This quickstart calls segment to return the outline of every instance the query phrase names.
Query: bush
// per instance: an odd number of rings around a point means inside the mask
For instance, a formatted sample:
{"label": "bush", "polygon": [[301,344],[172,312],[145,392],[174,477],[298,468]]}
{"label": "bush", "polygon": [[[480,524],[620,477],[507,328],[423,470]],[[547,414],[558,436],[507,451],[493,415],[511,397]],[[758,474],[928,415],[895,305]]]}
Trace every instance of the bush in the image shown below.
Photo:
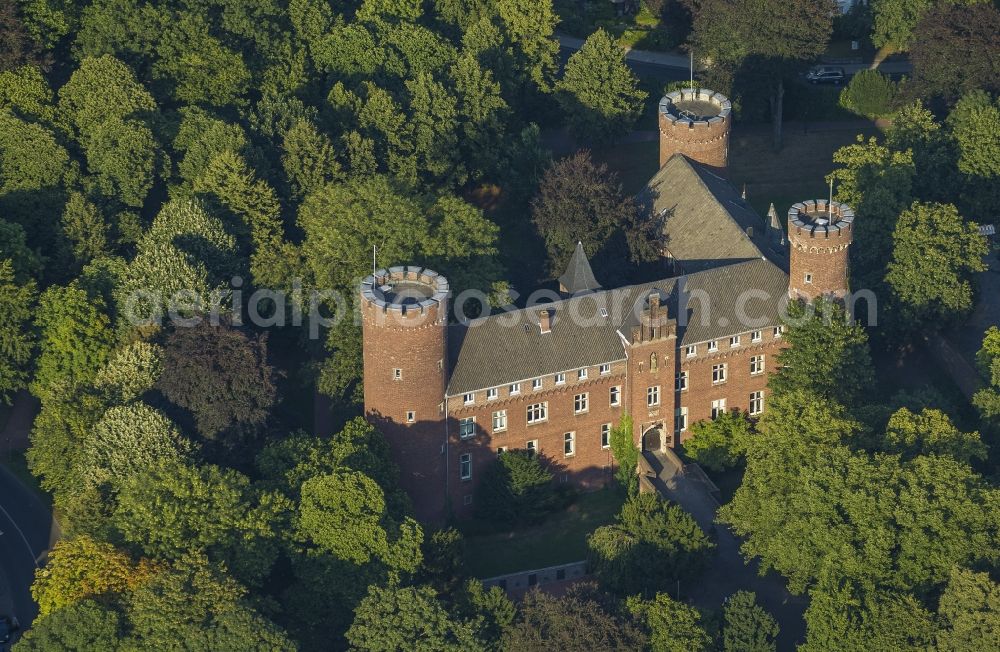
{"label": "bush", "polygon": [[633,423],[631,417],[626,415],[622,417],[619,425],[612,430],[610,438],[611,451],[618,464],[617,479],[630,495],[638,493],[638,480],[637,469],[639,452],[633,439]]}
{"label": "bush", "polygon": [[498,456],[496,460],[483,479],[478,498],[477,516],[493,523],[505,525],[539,523],[548,514],[565,506],[568,498],[564,492],[557,491],[553,483],[553,475],[542,464],[537,455],[525,450],[509,450]]}
{"label": "bush", "polygon": [[897,94],[897,85],[888,78],[874,70],[863,70],[853,76],[850,82],[840,94],[840,105],[856,114],[873,119],[885,116],[893,111]]}

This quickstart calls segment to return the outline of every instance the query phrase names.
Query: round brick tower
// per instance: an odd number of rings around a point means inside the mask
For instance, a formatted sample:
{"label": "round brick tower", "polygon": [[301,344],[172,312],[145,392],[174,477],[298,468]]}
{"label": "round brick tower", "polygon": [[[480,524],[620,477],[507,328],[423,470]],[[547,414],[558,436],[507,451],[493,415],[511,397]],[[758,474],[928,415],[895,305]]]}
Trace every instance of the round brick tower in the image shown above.
{"label": "round brick tower", "polygon": [[852,242],[854,214],[849,206],[835,201],[828,205],[828,200],[812,200],[795,204],[790,208],[788,216],[788,233],[790,244],[789,295],[811,301],[819,296],[831,296],[842,299],[849,291],[848,270],[848,248]]}
{"label": "round brick tower", "polygon": [[385,435],[391,448],[393,458],[399,467],[401,487],[411,496],[417,517],[428,522],[443,519],[445,507],[445,460],[443,452],[446,436],[443,406],[447,375],[447,321],[450,289],[447,279],[433,271],[419,267],[409,266],[381,270],[366,278],[360,286],[363,339],[364,379],[364,403],[366,418]]}
{"label": "round brick tower", "polygon": [[727,166],[729,139],[732,116],[732,103],[723,95],[707,89],[673,91],[662,98],[659,105],[660,155],[660,167],[664,166],[672,155],[679,153],[713,168],[723,174]]}

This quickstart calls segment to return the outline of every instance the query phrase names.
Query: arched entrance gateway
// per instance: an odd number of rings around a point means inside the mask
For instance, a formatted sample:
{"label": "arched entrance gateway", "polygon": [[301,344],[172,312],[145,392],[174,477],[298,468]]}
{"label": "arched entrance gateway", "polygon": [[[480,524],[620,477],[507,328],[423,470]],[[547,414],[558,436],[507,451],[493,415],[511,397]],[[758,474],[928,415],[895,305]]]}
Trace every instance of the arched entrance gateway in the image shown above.
{"label": "arched entrance gateway", "polygon": [[662,426],[657,424],[647,430],[642,437],[642,450],[652,452],[661,452],[663,440],[662,433]]}

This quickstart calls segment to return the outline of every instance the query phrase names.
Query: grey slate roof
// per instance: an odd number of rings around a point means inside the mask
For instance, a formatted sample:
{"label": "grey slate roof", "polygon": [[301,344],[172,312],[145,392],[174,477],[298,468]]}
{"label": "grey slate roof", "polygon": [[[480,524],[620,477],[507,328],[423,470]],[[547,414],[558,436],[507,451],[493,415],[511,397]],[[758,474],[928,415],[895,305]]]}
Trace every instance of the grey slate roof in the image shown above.
{"label": "grey slate roof", "polygon": [[601,288],[594,275],[589,261],[583,247],[582,242],[578,242],[565,272],[558,280],[567,293],[572,294],[596,290]]}
{"label": "grey slate roof", "polygon": [[[625,359],[624,347],[617,331],[628,337],[646,298],[654,288],[667,296],[668,315],[678,320],[678,335],[681,345],[697,343],[780,324],[778,307],[787,293],[788,278],[786,273],[769,261],[758,256],[754,259],[685,276],[582,295],[557,302],[474,320],[467,325],[453,325],[449,331],[449,357],[452,365],[448,390],[450,396],[613,361]],[[753,297],[743,309],[750,323],[737,318],[738,298],[747,290],[762,291],[770,297],[764,301]],[[554,311],[550,333],[540,333],[537,313],[544,308]],[[677,313],[681,305],[687,306],[682,315]],[[698,296],[710,297],[706,305]],[[692,298],[682,303],[684,294]],[[601,308],[608,312],[602,317]]]}
{"label": "grey slate roof", "polygon": [[766,224],[753,210],[729,182],[680,154],[675,154],[657,173],[637,197],[643,209],[654,219],[664,219],[665,247],[684,272],[692,273],[719,266],[766,256],[775,263],[784,266],[785,255],[782,248],[775,246],[766,233]]}

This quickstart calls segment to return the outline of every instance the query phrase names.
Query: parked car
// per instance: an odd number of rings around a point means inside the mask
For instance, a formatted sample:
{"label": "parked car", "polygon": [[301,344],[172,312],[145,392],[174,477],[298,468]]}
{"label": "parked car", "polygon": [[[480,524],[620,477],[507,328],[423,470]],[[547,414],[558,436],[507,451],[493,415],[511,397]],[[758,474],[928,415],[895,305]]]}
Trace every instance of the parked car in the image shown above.
{"label": "parked car", "polygon": [[7,616],[0,615],[0,649],[6,649],[6,645],[11,642],[14,634],[19,630],[19,626],[14,618]]}
{"label": "parked car", "polygon": [[806,75],[806,80],[813,84],[828,83],[836,85],[842,84],[846,77],[843,68],[826,66],[819,66],[811,69]]}

